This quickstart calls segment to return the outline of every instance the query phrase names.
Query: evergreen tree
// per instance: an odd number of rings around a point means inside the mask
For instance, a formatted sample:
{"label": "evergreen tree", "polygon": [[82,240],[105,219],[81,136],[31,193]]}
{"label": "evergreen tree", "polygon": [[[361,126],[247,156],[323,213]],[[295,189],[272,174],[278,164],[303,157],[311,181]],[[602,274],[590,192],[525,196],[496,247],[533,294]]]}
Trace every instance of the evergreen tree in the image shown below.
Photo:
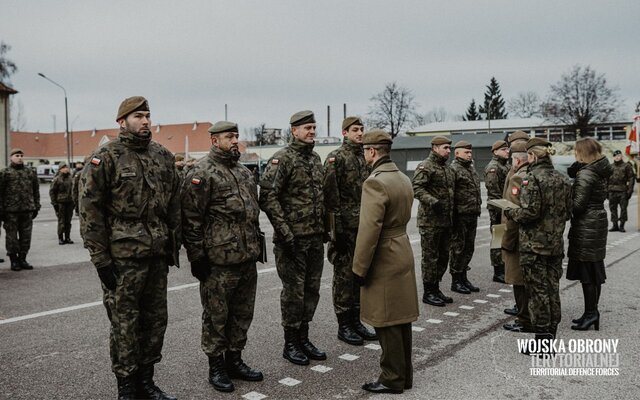
{"label": "evergreen tree", "polygon": [[487,119],[495,120],[500,119],[506,119],[508,115],[505,109],[505,102],[501,94],[499,84],[496,79],[492,77],[489,85],[486,86],[487,89],[484,95],[484,105],[479,106],[480,113],[487,113]]}
{"label": "evergreen tree", "polygon": [[482,119],[480,115],[477,110],[475,100],[473,98],[468,108],[464,117],[463,116],[463,120],[467,121],[480,120]]}

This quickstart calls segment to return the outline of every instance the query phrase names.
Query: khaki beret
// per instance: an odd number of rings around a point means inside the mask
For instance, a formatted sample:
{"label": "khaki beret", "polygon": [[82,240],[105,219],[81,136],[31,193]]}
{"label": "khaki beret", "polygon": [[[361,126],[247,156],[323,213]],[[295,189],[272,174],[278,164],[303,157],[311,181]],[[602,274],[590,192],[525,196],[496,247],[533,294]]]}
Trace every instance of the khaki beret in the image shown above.
{"label": "khaki beret", "polygon": [[354,125],[358,125],[365,126],[359,117],[352,116],[344,119],[342,125],[342,130],[347,130],[350,126]]}
{"label": "khaki beret", "polygon": [[144,97],[140,96],[134,96],[126,99],[121,103],[118,109],[116,120],[117,121],[127,116],[131,113],[135,111],[150,111],[149,107],[148,102]]}
{"label": "khaki beret", "polygon": [[296,126],[303,125],[309,123],[316,123],[313,111],[307,110],[303,110],[305,111],[300,111],[292,115],[290,119],[290,126]]}
{"label": "khaki beret", "polygon": [[499,140],[495,142],[494,143],[491,148],[492,151],[495,151],[504,147],[508,147],[508,143],[502,140]]}
{"label": "khaki beret", "polygon": [[65,162],[61,162],[63,163],[58,164],[58,168],[59,170],[63,168],[68,167],[68,166]]}
{"label": "khaki beret", "polygon": [[452,142],[451,140],[446,137],[442,136],[436,136],[432,139],[431,144],[432,145],[436,145],[451,144]]}
{"label": "khaki beret", "polygon": [[236,123],[228,121],[218,121],[212,126],[207,130],[211,134],[215,134],[227,132],[238,132],[238,127]]}
{"label": "khaki beret", "polygon": [[174,157],[174,160],[177,161],[184,161],[185,157],[184,156],[180,154],[176,154]]}
{"label": "khaki beret", "polygon": [[391,135],[385,131],[381,129],[374,129],[367,132],[363,135],[363,145],[377,145],[382,144],[387,145],[391,145],[393,141]]}
{"label": "khaki beret", "polygon": [[508,138],[508,142],[511,143],[516,140],[529,140],[530,136],[525,132],[521,130],[517,130],[509,135]]}
{"label": "khaki beret", "polygon": [[613,152],[613,156],[619,155],[623,153],[619,150],[616,150]]}
{"label": "khaki beret", "polygon": [[511,154],[520,153],[526,153],[527,151],[526,142],[520,141],[516,141],[518,142],[513,143],[510,148]]}
{"label": "khaki beret", "polygon": [[19,153],[24,155],[24,153],[22,149],[18,148],[13,148],[10,153],[10,156],[12,156]]}
{"label": "khaki beret", "polygon": [[543,138],[539,137],[535,137],[530,139],[526,142],[526,149],[528,150],[536,146],[545,146],[549,147],[553,145],[550,142]]}
{"label": "khaki beret", "polygon": [[468,142],[463,140],[460,140],[455,144],[454,149],[463,148],[468,149],[472,149],[472,145]]}

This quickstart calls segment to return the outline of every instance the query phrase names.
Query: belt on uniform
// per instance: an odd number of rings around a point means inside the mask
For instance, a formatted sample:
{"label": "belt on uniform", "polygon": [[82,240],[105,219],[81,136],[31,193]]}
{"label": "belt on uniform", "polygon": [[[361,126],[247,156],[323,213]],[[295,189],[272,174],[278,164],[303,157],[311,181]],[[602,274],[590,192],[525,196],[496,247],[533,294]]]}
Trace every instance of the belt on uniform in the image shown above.
{"label": "belt on uniform", "polygon": [[396,226],[398,227],[383,228],[380,234],[381,239],[382,238],[392,238],[404,235],[406,234],[406,226]]}

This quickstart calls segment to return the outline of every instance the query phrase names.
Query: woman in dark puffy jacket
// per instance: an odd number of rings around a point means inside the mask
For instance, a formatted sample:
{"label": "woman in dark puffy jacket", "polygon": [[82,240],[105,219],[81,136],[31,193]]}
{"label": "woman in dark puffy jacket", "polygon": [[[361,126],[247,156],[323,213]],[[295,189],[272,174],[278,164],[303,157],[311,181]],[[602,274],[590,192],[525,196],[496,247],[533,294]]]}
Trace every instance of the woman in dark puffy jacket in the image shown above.
{"label": "woman in dark puffy jacket", "polygon": [[569,239],[567,280],[581,280],[584,296],[585,310],[583,316],[572,321],[576,324],[570,327],[575,330],[587,330],[593,325],[595,330],[599,330],[599,318],[598,305],[601,288],[606,279],[604,260],[605,259],[608,228],[607,214],[604,208],[604,201],[607,197],[607,180],[612,172],[612,167],[606,156],[602,155],[602,147],[599,142],[591,138],[583,138],[576,142],[575,155],[579,165],[572,188],[573,207]]}

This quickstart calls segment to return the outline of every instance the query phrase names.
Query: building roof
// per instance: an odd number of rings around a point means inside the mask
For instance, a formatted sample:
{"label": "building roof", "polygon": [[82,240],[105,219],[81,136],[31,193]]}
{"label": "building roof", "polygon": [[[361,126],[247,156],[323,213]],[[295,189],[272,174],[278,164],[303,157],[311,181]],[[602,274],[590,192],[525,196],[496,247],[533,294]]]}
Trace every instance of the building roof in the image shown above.
{"label": "building roof", "polygon": [[[407,134],[438,132],[465,131],[468,130],[473,131],[484,130],[488,130],[488,120],[475,120],[473,121],[455,121],[435,122],[424,125],[408,130]],[[508,129],[512,130],[523,129],[530,129],[536,127],[551,125],[542,118],[517,118],[515,119],[507,119],[491,120],[491,129]]]}
{"label": "building roof", "polygon": [[[209,122],[196,122],[192,123],[163,125],[153,125],[151,128],[153,140],[168,148],[172,153],[185,153],[188,145],[188,153],[207,152],[211,146],[208,128],[213,125]],[[11,146],[24,149],[26,158],[66,158],[67,154],[66,137],[65,132],[44,133],[36,132],[11,132]],[[88,156],[102,143],[115,139],[119,133],[119,128],[99,129],[72,132],[73,142],[73,151],[74,159]],[[240,145],[240,152],[245,152],[246,146],[242,141]]]}
{"label": "building roof", "polygon": [[[470,143],[475,148],[490,148],[496,140],[504,140],[504,133],[493,133],[491,134],[465,134],[455,134],[450,136],[453,145],[460,140],[464,140]],[[431,141],[434,136],[398,136],[393,140],[392,150],[421,149],[431,149]]]}
{"label": "building roof", "polygon": [[11,94],[15,94],[19,92],[9,86],[7,86],[1,82],[0,83],[0,93]]}

